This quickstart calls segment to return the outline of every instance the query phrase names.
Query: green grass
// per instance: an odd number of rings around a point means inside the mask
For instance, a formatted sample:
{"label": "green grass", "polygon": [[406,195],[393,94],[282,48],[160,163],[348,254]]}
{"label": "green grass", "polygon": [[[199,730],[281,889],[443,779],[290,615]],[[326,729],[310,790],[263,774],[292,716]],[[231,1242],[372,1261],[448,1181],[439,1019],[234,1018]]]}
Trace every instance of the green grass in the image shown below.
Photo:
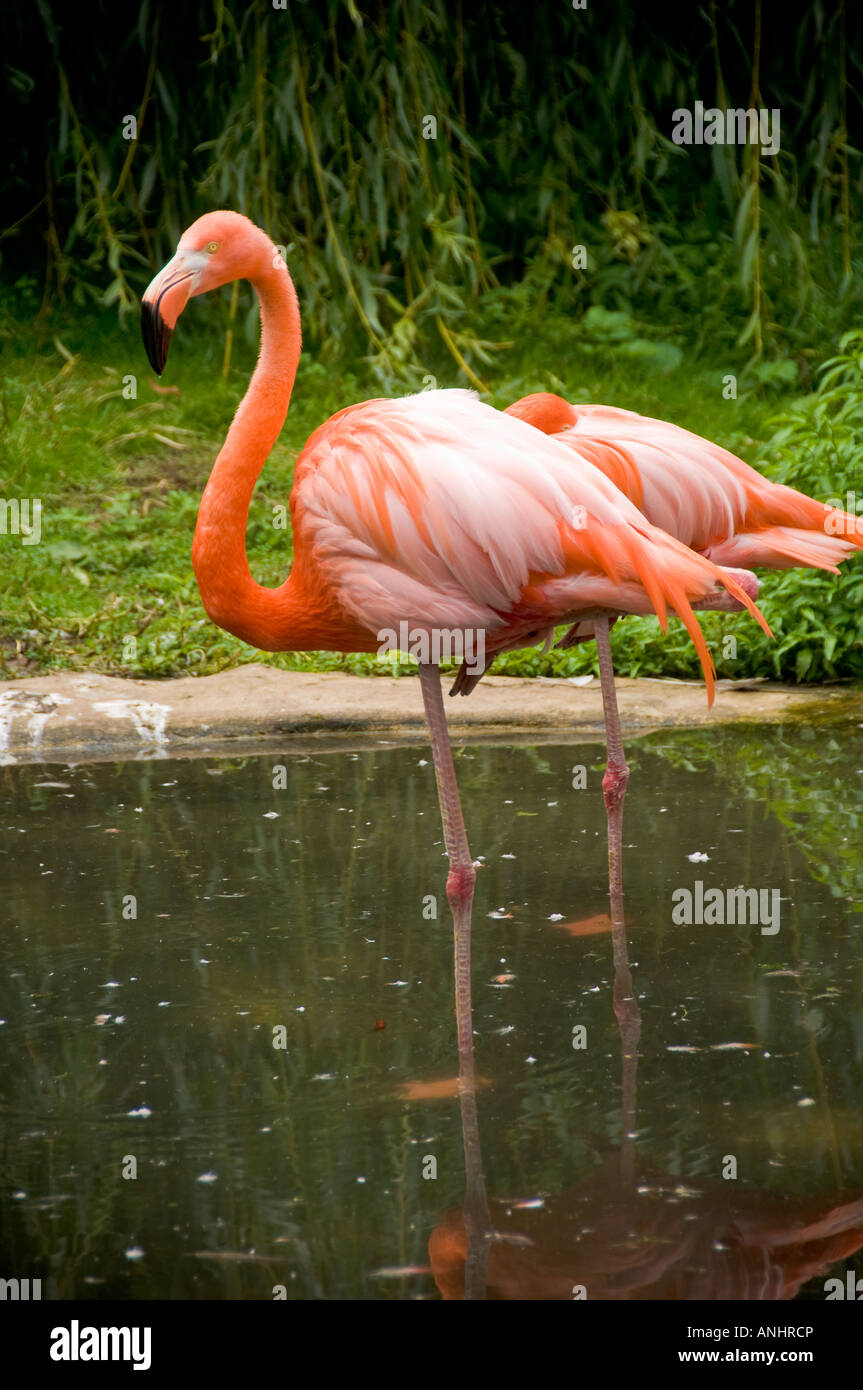
{"label": "green grass", "polygon": [[[58,333],[29,325],[7,309],[0,322],[3,386],[0,395],[0,496],[42,500],[42,541],[26,547],[18,535],[2,534],[0,673],[6,678],[76,668],[130,676],[206,674],[260,658],[285,669],[392,672],[390,661],[329,654],[261,654],[213,626],[203,612],[189,558],[199,496],[254,361],[254,345],[244,339],[235,345],[233,370],[221,380],[226,295],[203,314],[194,306],[175,335],[161,391],[155,389],[135,328],[121,329],[110,315],[66,321]],[[863,400],[855,339],[827,392],[801,398],[789,378],[813,379],[806,358],[778,367],[766,363],[739,378],[737,400],[723,399],[723,377],[734,367],[627,315],[589,314],[581,324],[549,309],[530,326],[526,301],[494,292],[474,311],[477,334],[499,344],[485,370],[496,389],[491,403],[501,406],[532,390],[553,389],[573,400],[597,400],[664,417],[709,436],[757,465],[766,458],[775,474],[823,496],[852,487]],[[703,618],[722,676],[761,674],[800,680],[863,676],[857,633],[863,591],[863,566],[852,561],[841,578],[794,572],[766,579],[763,608],[779,639],[771,644],[746,617],[707,615]],[[291,561],[290,536],[273,525],[273,508],[287,503],[295,458],[308,434],[336,409],[382,391],[370,364],[342,371],[303,354],[288,423],[262,475],[251,507],[247,544],[252,573],[267,586],[282,582]],[[665,637],[654,620],[631,620],[614,629],[615,656],[620,674],[698,676],[697,661],[682,627],[674,619]],[[515,674],[573,675],[595,668],[590,644],[566,653],[519,652],[500,660],[494,669]],[[465,385],[447,353],[415,372],[415,387],[429,370],[441,386]],[[736,654],[722,656],[725,637],[737,638]],[[796,401],[796,412],[777,425],[774,418]]]}

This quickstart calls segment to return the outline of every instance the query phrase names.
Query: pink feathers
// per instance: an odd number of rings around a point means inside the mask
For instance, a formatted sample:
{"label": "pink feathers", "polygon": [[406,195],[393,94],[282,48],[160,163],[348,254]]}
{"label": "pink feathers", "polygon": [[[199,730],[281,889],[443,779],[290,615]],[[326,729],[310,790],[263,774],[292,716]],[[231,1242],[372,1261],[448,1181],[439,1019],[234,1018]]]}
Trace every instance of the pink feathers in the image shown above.
{"label": "pink feathers", "polygon": [[570,405],[554,395],[536,394],[513,404],[508,412],[552,436],[580,459],[587,458],[633,501],[651,522],[719,565],[785,568],[800,565],[835,570],[836,565],[863,544],[863,523],[787,487],[773,483],[727,450],[678,426],[623,410],[599,405]]}
{"label": "pink feathers", "polygon": [[445,390],[394,400],[375,400],[339,413],[315,433],[298,462],[295,489],[296,538],[347,613],[370,630],[397,627],[401,620],[416,628],[437,626],[483,628],[489,653],[535,639],[586,610],[665,614],[668,605],[690,619],[689,605],[725,585],[739,602],[747,602],[733,580],[651,525],[614,484],[564,441],[546,439],[528,425],[489,408],[468,391]]}

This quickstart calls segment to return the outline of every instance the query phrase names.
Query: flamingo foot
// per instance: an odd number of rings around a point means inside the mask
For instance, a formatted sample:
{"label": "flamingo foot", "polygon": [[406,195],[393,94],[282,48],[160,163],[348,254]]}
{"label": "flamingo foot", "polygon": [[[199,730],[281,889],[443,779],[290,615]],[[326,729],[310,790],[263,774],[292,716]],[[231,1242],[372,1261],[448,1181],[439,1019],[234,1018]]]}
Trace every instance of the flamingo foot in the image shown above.
{"label": "flamingo foot", "polygon": [[[724,588],[718,586],[706,598],[692,602],[692,610],[703,611],[738,612],[743,611],[744,605]],[[753,602],[757,599],[760,588],[760,581],[752,571],[725,566],[721,566],[725,573],[734,580]]]}

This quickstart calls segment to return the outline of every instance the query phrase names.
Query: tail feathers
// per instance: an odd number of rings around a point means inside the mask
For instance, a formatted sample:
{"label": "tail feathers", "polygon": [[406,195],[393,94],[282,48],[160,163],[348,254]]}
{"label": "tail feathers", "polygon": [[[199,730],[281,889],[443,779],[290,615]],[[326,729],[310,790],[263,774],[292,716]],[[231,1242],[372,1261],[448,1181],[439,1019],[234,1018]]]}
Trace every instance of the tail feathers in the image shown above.
{"label": "tail feathers", "polygon": [[[632,547],[633,566],[649,597],[664,631],[667,619],[667,607],[672,608],[684,625],[699,657],[707,688],[708,706],[712,706],[715,696],[715,668],[702,630],[693,611],[692,602],[707,598],[720,584],[757,621],[768,636],[772,636],[770,629],[754,601],[734,576],[708,560],[709,570],[693,571],[692,559],[703,560],[680,542],[651,526],[646,533],[653,543],[650,558],[641,547]],[[652,553],[658,546],[666,552],[662,569],[652,563]]]}
{"label": "tail feathers", "polygon": [[841,558],[852,550],[863,548],[863,519],[818,501],[788,486],[772,483],[758,475],[761,486],[746,488],[749,494],[745,522],[748,530],[756,531],[763,528],[789,527],[812,534],[821,534],[832,540],[842,539],[848,547]]}
{"label": "tail feathers", "polygon": [[697,652],[704,676],[707,693],[708,707],[712,707],[715,699],[715,685],[716,671],[702,629],[685,595],[671,603],[687,631]]}
{"label": "tail feathers", "polygon": [[[752,599],[735,577],[668,534],[645,520],[639,525],[609,526],[576,530],[561,523],[560,533],[565,567],[569,574],[592,570],[622,589],[635,583],[642,591],[665,630],[669,607],[681,619],[697,651],[707,686],[709,704],[713,704],[715,672],[704,637],[691,605],[711,598],[720,586],[756,619],[769,636],[770,630]],[[575,616],[571,610],[548,613],[552,622]],[[617,607],[613,591],[600,603],[612,613]],[[642,607],[629,608],[622,601],[618,611],[644,612]]]}
{"label": "tail feathers", "polygon": [[782,569],[803,566],[838,573],[838,565],[852,553],[863,541],[815,530],[783,525],[775,525],[758,530],[744,531],[707,548],[703,553],[717,564]]}
{"label": "tail feathers", "polygon": [[[691,607],[691,599],[704,597],[702,590],[711,588],[711,581],[705,577],[696,593],[687,584],[688,574],[684,565],[654,565],[642,546],[632,545],[630,551],[633,567],[653,606],[663,631],[667,630],[667,610],[670,606],[683,623],[697,652],[705,680],[709,708],[713,704],[715,697],[715,667],[706,644],[703,632]],[[650,538],[661,537],[664,544],[671,539],[651,528],[654,533]],[[725,579],[717,569],[715,577]],[[680,547],[689,558],[693,554]],[[692,586],[694,578],[689,580]]]}

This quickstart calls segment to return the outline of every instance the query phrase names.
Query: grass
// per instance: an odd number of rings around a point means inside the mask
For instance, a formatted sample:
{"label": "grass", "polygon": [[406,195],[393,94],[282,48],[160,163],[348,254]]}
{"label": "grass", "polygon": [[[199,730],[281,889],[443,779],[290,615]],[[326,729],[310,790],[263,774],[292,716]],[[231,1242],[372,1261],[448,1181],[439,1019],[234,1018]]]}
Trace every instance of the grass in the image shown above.
{"label": "grass", "polygon": [[[21,303],[1,317],[3,387],[0,396],[0,496],[42,500],[42,532],[39,544],[25,546],[20,535],[2,534],[0,673],[6,678],[64,670],[88,670],[135,677],[207,674],[258,659],[288,669],[392,673],[390,660],[329,654],[261,654],[213,626],[203,613],[189,557],[200,493],[254,361],[254,343],[238,341],[227,380],[221,380],[226,295],[203,312],[195,305],[175,336],[163,382],[153,380],[133,324],[124,330],[110,314],[66,321],[58,332],[25,323]],[[793,381],[814,382],[810,362],[764,363],[740,377],[736,400],[722,394],[729,365],[621,312],[590,311],[578,326],[564,313],[548,311],[528,330],[525,299],[495,292],[478,302],[475,331],[500,344],[486,375],[496,383],[492,403],[501,407],[532,390],[553,389],[573,400],[598,400],[670,419],[715,439],[756,465],[766,457],[789,483],[805,458],[811,473],[797,480],[816,494],[853,485],[848,469],[863,406],[854,342],[830,382],[834,397],[801,396]],[[703,619],[722,676],[769,674],[799,681],[863,675],[857,640],[857,613],[863,600],[863,573],[853,561],[842,576],[772,575],[764,585],[764,609],[779,638],[771,645],[748,619],[707,614]],[[252,573],[264,585],[281,583],[291,562],[290,535],[274,525],[275,510],[288,502],[295,458],[312,429],[344,404],[382,393],[371,364],[336,371],[304,353],[286,427],[261,477],[250,511],[247,545]],[[619,673],[698,676],[694,653],[679,622],[663,637],[655,620],[630,620],[613,632]],[[595,668],[593,644],[565,653],[520,652],[501,659],[494,669],[515,674],[575,675]],[[447,353],[429,365],[440,386],[465,385]],[[838,452],[833,431],[843,429]]]}

